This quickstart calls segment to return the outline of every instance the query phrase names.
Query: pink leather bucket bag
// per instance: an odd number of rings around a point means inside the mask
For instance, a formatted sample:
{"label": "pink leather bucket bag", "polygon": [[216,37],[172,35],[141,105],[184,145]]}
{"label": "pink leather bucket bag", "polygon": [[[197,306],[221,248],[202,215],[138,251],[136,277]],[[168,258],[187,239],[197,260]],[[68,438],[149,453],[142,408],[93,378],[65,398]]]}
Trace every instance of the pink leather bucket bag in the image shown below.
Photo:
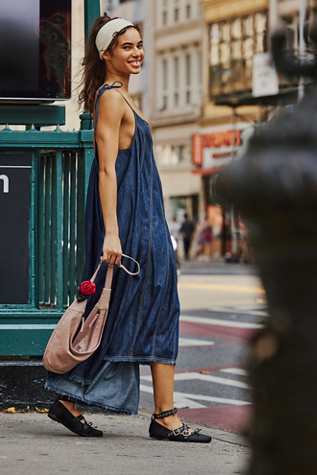
{"label": "pink leather bucket bag", "polygon": [[[113,273],[113,265],[108,264],[104,287],[98,301],[85,320],[84,316],[87,300],[79,301],[77,298],[68,308],[59,321],[48,342],[42,361],[45,368],[53,373],[63,374],[69,371],[77,365],[91,356],[100,344],[107,317],[110,299]],[[126,267],[122,265],[118,266],[130,275],[137,275],[140,271],[139,263],[130,257],[123,254],[121,255],[130,259],[137,264],[138,271],[134,273],[130,272]],[[93,283],[102,263],[100,263],[90,281]]]}

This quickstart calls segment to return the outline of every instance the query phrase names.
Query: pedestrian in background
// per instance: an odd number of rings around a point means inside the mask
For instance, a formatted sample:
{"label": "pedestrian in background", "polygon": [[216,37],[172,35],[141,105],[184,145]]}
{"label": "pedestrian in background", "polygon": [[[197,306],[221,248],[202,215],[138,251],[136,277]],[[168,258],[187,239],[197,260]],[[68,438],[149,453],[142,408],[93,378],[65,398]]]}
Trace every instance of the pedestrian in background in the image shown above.
{"label": "pedestrian in background", "polygon": [[212,224],[207,215],[205,215],[202,225],[201,234],[201,240],[203,248],[203,255],[205,260],[210,260],[211,256],[211,246],[213,239],[213,229]]}
{"label": "pedestrian in background", "polygon": [[179,271],[180,267],[179,254],[178,250],[179,238],[179,233],[181,225],[177,220],[176,216],[173,216],[173,219],[171,223],[170,221],[169,228],[173,244],[175,255],[176,262],[178,271]]}
{"label": "pedestrian in background", "polygon": [[[176,267],[173,248],[164,214],[161,184],[154,158],[150,127],[129,94],[129,76],[140,73],[144,55],[143,42],[138,26],[120,18],[112,19],[105,14],[95,20],[89,39],[84,60],[84,86],[80,97],[86,109],[94,114],[95,132],[95,157],[91,168],[86,205],[86,257],[83,281],[91,278],[101,259],[103,263],[95,280],[96,292],[87,300],[86,315],[99,299],[109,264],[121,265],[122,250],[139,262],[141,270],[138,276],[128,282],[124,273],[115,267],[108,315],[101,343],[95,353],[66,374],[48,373],[46,387],[60,394],[47,415],[76,434],[86,437],[99,437],[103,435],[101,431],[87,424],[79,408],[80,402],[117,412],[136,414],[138,409],[140,384],[139,364],[150,364],[152,373],[155,409],[149,431],[151,437],[162,440],[185,442],[210,442],[211,438],[189,428],[179,420],[173,401],[175,366],[178,349],[178,330],[179,308]],[[190,242],[193,226],[187,219],[183,229],[186,242]]]}
{"label": "pedestrian in background", "polygon": [[176,216],[173,216],[172,222],[170,222],[169,227],[170,233],[175,239],[178,244],[179,237],[179,234],[181,226],[181,225],[177,220]]}
{"label": "pedestrian in background", "polygon": [[194,225],[192,221],[188,218],[188,214],[186,212],[184,215],[184,221],[183,221],[179,232],[182,237],[184,246],[184,255],[186,260],[189,260],[189,254],[192,238],[192,237],[194,230]]}

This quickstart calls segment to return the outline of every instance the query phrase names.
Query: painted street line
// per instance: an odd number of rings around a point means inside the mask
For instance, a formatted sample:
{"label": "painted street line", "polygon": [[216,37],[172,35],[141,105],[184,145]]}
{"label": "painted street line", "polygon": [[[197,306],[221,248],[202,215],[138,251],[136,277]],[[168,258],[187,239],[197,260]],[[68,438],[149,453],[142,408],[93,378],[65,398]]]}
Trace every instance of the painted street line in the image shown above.
{"label": "painted street line", "polygon": [[246,293],[265,294],[264,289],[256,287],[242,286],[236,286],[221,284],[209,284],[187,283],[179,283],[178,286],[181,289],[185,289],[208,290],[218,290],[234,292]]}
{"label": "painted street line", "polygon": [[213,307],[208,310],[212,312],[223,313],[225,313],[243,315],[249,315],[263,317],[267,317],[268,315],[268,311],[266,308],[260,309],[256,309],[253,307],[240,307],[236,308],[232,307],[233,308],[227,307]]}
{"label": "painted street line", "polygon": [[[231,379],[210,375],[201,374],[196,372],[188,372],[184,373],[175,373],[175,381],[200,380],[206,382],[210,382],[224,385],[229,386],[245,389],[250,389],[249,385],[245,383]],[[147,381],[152,381],[152,375],[146,375],[140,378]]]}
{"label": "painted street line", "polygon": [[182,347],[189,347],[206,346],[210,346],[215,345],[215,342],[208,340],[210,341],[195,339],[180,337],[179,340],[179,346]]}
{"label": "painted street line", "polygon": [[180,321],[187,322],[196,323],[200,323],[214,325],[229,327],[235,328],[254,329],[259,329],[264,328],[262,324],[253,323],[249,322],[238,322],[229,320],[225,320],[210,318],[198,317],[194,316],[182,315],[180,317]]}
{"label": "painted street line", "polygon": [[240,368],[224,368],[226,369],[221,369],[222,372],[230,373],[238,375],[246,376],[248,375],[248,371]]}
{"label": "painted street line", "polygon": [[[189,393],[185,393],[174,391],[174,400],[175,406],[180,409],[185,408],[193,409],[197,409],[209,407],[209,406],[204,405],[194,401],[196,400],[201,401],[220,403],[218,404],[238,405],[243,406],[252,404],[250,402],[233,399],[224,398],[193,394]],[[153,388],[154,387],[140,384],[140,390],[148,393],[153,394]]]}

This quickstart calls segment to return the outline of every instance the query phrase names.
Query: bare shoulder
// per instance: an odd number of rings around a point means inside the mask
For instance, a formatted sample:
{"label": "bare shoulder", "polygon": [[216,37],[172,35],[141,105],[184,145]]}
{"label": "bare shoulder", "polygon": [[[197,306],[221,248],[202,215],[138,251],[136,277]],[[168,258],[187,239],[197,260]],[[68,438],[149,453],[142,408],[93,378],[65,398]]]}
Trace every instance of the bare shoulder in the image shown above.
{"label": "bare shoulder", "polygon": [[104,91],[100,99],[99,106],[99,119],[105,119],[110,117],[114,120],[121,120],[124,114],[125,108],[124,100],[119,92],[114,89],[109,89]]}

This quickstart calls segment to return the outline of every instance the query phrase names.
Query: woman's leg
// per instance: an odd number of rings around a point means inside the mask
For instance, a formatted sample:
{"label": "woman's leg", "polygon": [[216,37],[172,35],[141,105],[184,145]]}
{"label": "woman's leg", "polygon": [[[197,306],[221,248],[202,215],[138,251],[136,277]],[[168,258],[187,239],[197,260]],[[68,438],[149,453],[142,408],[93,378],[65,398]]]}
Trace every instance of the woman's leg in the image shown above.
{"label": "woman's leg", "polygon": [[[174,408],[173,398],[175,371],[175,366],[171,364],[167,364],[151,362],[151,367],[153,383],[155,410],[156,414],[170,410]],[[182,423],[176,414],[174,415],[160,419],[156,419],[156,422],[160,423],[171,430],[181,427]]]}

